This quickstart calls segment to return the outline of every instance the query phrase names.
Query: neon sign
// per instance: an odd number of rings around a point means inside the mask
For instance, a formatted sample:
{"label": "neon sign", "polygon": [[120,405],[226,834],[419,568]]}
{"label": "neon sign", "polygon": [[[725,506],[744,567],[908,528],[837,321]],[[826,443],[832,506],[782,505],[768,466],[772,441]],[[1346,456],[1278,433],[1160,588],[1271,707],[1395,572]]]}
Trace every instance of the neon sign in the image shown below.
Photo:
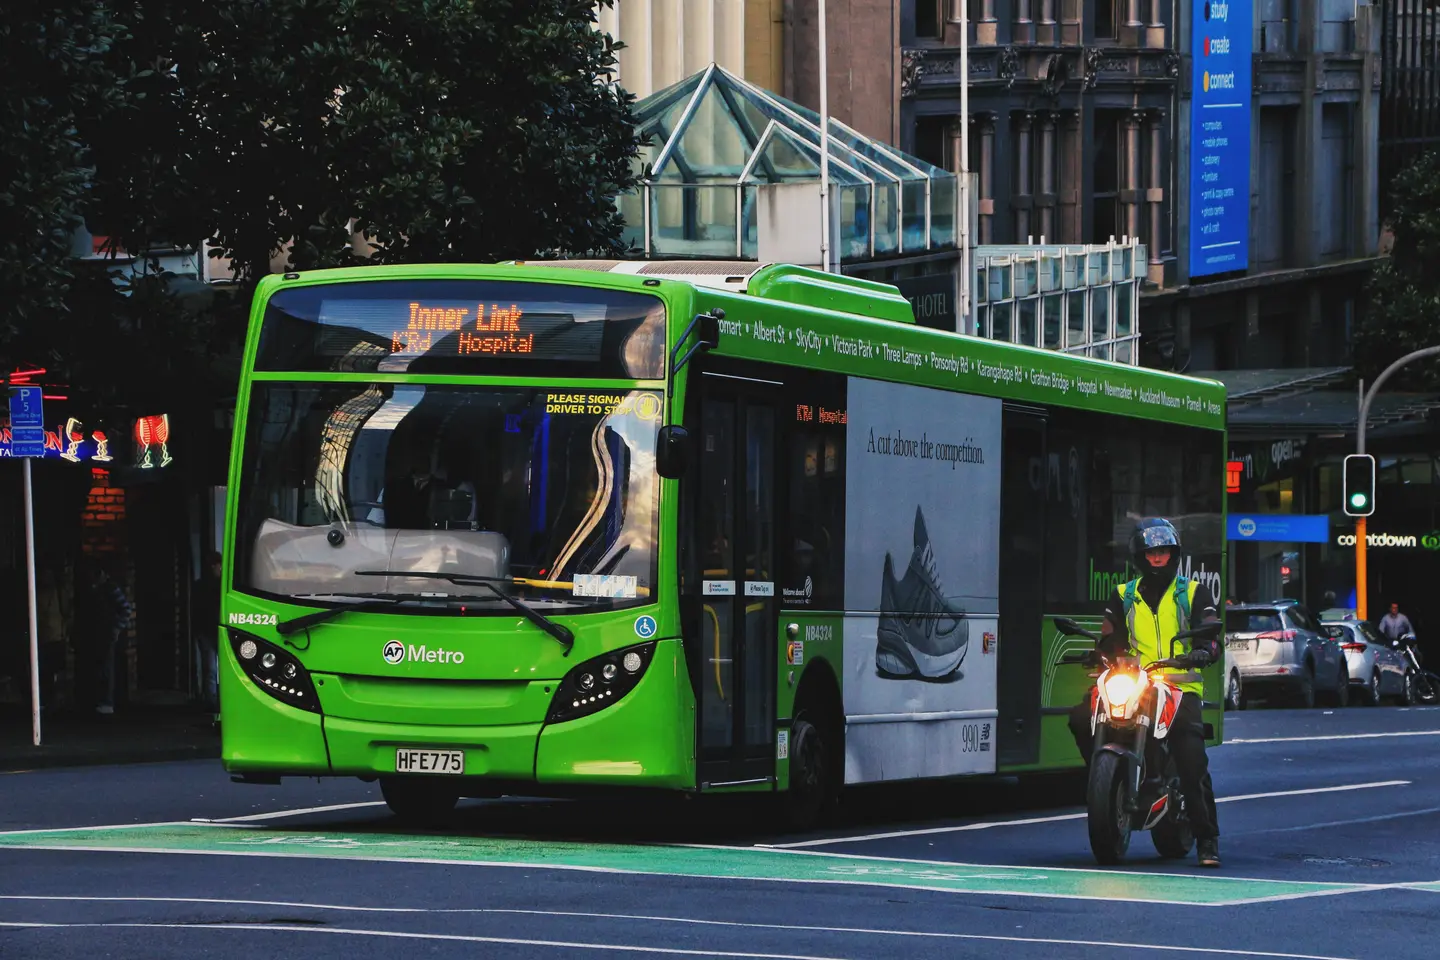
{"label": "neon sign", "polygon": [[152,459],[155,450],[158,446],[160,457],[159,467],[164,467],[173,461],[168,449],[169,429],[168,413],[156,416],[147,416],[136,419],[134,427],[134,437],[136,444],[136,466],[142,469],[152,469],[155,465]]}
{"label": "neon sign", "polygon": [[[62,426],[44,432],[44,457],[64,460],[76,463],[84,461],[106,463],[113,460],[109,432],[102,428],[87,431],[81,421],[72,417]],[[7,425],[0,428],[0,458],[13,457],[11,428]]]}
{"label": "neon sign", "polygon": [[[107,426],[88,427],[78,418],[71,416],[62,424],[44,431],[44,457],[75,463],[109,464],[116,460],[115,442],[116,432]],[[168,414],[141,418],[134,423],[133,432],[137,446],[135,466],[144,469],[168,466],[174,460],[168,449],[169,431]],[[0,429],[0,458],[13,457],[11,428],[4,424]]]}

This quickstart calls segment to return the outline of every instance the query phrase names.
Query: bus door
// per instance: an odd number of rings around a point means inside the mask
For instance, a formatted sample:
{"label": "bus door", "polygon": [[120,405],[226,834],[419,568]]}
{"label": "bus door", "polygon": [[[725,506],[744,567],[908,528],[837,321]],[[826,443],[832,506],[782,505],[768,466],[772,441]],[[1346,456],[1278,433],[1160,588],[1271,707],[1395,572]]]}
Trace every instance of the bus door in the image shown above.
{"label": "bus door", "polygon": [[1003,415],[1001,491],[998,698],[999,702],[998,765],[1036,763],[1040,757],[1043,621],[1045,600],[1044,557],[1047,468],[1046,451],[1046,422],[1042,411],[1007,403]]}
{"label": "bus door", "polygon": [[775,557],[776,384],[708,373],[701,377],[699,448],[697,460],[698,494],[695,516],[695,548],[700,566],[699,589],[698,780],[702,787],[773,782],[777,607]]}

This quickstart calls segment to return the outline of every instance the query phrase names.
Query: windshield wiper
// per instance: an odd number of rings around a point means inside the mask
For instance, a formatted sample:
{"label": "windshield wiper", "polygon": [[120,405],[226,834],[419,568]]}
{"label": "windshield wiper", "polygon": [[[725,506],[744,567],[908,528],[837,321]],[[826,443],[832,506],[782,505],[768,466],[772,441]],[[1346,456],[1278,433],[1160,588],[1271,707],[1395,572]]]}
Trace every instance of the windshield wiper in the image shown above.
{"label": "windshield wiper", "polygon": [[350,604],[327,608],[279,622],[276,626],[276,630],[280,635],[285,636],[327,621],[348,612],[361,612],[385,609],[414,598],[407,596],[396,596],[383,598],[377,597]]}
{"label": "windshield wiper", "polygon": [[[408,602],[433,603],[472,599],[490,599],[478,597],[461,597],[439,594],[432,595],[411,593],[395,594],[346,592],[342,593],[323,595],[329,597],[358,597],[363,598],[360,602],[330,607],[280,622],[276,626],[277,632],[285,636],[326,621],[348,612],[371,612]],[[321,595],[296,596],[299,601],[320,599]]]}
{"label": "windshield wiper", "polygon": [[552,620],[528,604],[501,588],[498,584],[512,581],[506,578],[424,571],[356,571],[352,575],[359,576],[374,576],[397,577],[443,580],[458,586],[481,586],[487,588],[518,611],[528,620],[551,636],[565,648],[567,654],[574,646],[574,635],[567,627]]}

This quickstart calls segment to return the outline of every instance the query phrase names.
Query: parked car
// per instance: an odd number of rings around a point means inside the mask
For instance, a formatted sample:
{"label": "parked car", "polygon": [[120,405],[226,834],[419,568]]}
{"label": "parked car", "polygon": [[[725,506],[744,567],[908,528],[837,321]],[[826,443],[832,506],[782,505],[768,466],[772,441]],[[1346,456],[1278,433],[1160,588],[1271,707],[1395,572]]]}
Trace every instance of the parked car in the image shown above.
{"label": "parked car", "polygon": [[1243,693],[1243,684],[1238,663],[1228,642],[1225,647],[1224,658],[1224,672],[1225,680],[1223,704],[1223,710],[1230,711],[1243,709],[1245,705]]}
{"label": "parked car", "polygon": [[1340,642],[1348,666],[1352,698],[1371,706],[1379,705],[1383,699],[1390,698],[1395,702],[1410,705],[1414,698],[1410,666],[1406,658],[1368,621],[1343,620],[1323,623],[1328,633]]}
{"label": "parked car", "polygon": [[1233,605],[1226,609],[1226,645],[1239,669],[1244,700],[1269,691],[1288,693],[1297,706],[1312,707],[1320,694],[1330,703],[1339,706],[1349,704],[1349,668],[1338,641],[1327,635],[1320,623],[1306,607],[1292,599],[1278,602]]}

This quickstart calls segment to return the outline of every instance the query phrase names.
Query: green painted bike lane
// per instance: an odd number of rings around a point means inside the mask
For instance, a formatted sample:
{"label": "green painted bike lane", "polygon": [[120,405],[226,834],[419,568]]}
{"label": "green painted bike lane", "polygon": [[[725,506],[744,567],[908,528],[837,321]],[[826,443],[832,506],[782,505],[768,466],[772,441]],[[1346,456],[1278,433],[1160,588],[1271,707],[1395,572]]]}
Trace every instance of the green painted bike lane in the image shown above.
{"label": "green painted bike lane", "polygon": [[865,885],[967,894],[1093,899],[1213,906],[1366,891],[1374,885],[1266,880],[1201,874],[1149,873],[1136,871],[1003,866],[907,860],[750,847],[585,843],[526,839],[267,829],[217,824],[175,823],[0,833],[0,849],[25,849],[261,856],[552,869],[727,880]]}

